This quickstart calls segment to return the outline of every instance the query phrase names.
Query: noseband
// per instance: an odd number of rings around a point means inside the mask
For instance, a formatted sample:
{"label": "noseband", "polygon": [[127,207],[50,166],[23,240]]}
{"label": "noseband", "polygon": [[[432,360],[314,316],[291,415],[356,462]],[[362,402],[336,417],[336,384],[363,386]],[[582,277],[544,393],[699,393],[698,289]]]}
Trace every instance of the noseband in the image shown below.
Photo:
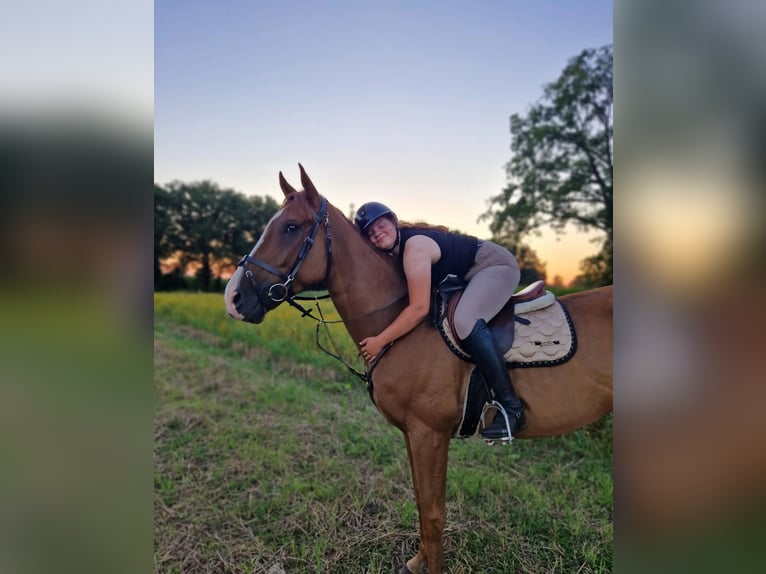
{"label": "noseband", "polygon": [[[248,255],[243,256],[237,264],[238,267],[242,267],[246,276],[265,308],[272,308],[285,301],[292,304],[295,296],[290,294],[290,288],[309,251],[314,243],[314,239],[320,224],[324,222],[326,236],[327,256],[327,266],[325,275],[322,281],[326,281],[331,269],[331,257],[332,253],[329,214],[326,198],[322,197],[319,210],[314,217],[314,222],[308,234],[304,240],[303,244],[291,269],[287,274],[265,262]],[[247,263],[252,264],[279,278],[282,282],[271,284],[266,292],[268,302],[261,299],[262,290],[258,288],[252,272],[247,267]]]}

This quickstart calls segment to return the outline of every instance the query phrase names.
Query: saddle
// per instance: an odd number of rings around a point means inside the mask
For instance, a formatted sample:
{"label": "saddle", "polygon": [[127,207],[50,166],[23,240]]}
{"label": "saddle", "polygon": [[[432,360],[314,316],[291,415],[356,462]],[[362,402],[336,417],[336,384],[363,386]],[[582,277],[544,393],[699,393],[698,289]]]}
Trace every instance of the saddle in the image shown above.
{"label": "saddle", "polygon": [[[529,324],[528,320],[517,315],[527,313],[550,306],[556,301],[553,294],[545,289],[544,281],[539,280],[513,295],[503,308],[487,323],[500,348],[505,353],[510,349],[513,343],[515,335],[516,323]],[[439,299],[432,303],[432,324],[433,328],[439,328],[446,320],[454,339],[458,341],[454,327],[454,314],[465,287],[466,283],[454,275],[448,275],[439,285],[435,291],[435,297]]]}

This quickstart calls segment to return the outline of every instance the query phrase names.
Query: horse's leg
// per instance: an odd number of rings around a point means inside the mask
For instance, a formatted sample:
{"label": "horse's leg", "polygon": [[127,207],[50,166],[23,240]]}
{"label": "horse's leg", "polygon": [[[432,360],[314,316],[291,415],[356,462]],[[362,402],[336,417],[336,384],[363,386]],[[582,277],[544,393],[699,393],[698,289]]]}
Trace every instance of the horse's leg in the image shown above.
{"label": "horse's leg", "polygon": [[445,570],[443,544],[443,536],[446,514],[445,506],[447,466],[450,435],[423,427],[416,429],[408,429],[406,438],[417,502],[420,522],[420,547],[417,555],[407,563],[407,567],[412,574],[421,574],[424,570],[424,557],[430,574],[442,574]]}
{"label": "horse's leg", "polygon": [[[419,534],[422,542],[423,537],[422,522],[420,519],[421,514],[420,507],[420,499],[416,474],[412,471],[413,467],[413,459],[409,436],[405,433],[404,437],[411,471],[411,475],[413,483],[413,487],[419,519]],[[401,568],[398,574],[422,574],[425,570],[425,561],[420,547],[417,553],[414,557],[407,561],[406,565]]]}

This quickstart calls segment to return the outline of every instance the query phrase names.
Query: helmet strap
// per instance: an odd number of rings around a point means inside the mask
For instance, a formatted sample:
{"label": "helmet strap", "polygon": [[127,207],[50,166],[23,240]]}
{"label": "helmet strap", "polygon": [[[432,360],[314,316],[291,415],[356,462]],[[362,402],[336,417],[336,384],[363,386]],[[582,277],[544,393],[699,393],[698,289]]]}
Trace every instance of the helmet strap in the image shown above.
{"label": "helmet strap", "polygon": [[395,256],[394,251],[399,244],[400,242],[400,232],[398,224],[396,226],[396,239],[394,244],[391,249],[387,250],[386,253],[391,256]]}

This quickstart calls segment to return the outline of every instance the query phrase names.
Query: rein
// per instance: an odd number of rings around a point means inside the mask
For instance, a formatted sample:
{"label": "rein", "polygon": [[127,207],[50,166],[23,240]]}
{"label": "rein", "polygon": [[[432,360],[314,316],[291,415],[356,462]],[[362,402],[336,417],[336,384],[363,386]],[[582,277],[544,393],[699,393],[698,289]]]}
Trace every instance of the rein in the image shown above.
{"label": "rein", "polygon": [[[382,310],[402,299],[407,293],[400,294],[380,307],[348,320],[325,320],[319,304],[319,299],[325,299],[331,296],[300,297],[291,293],[291,285],[314,243],[314,239],[320,225],[324,222],[326,241],[327,259],[325,276],[322,282],[326,281],[331,271],[332,249],[329,214],[326,198],[322,197],[319,210],[290,271],[286,274],[269,264],[250,255],[244,255],[236,265],[243,268],[245,274],[265,309],[273,309],[281,303],[286,302],[301,312],[301,317],[309,317],[317,322],[315,338],[318,348],[341,363],[352,373],[366,383],[370,392],[372,388],[372,372],[382,357],[393,343],[386,345],[372,362],[368,370],[364,373],[356,369],[342,358],[327,328],[327,324],[348,323]],[[273,283],[266,289],[259,289],[252,272],[247,267],[247,262],[254,265],[281,279],[282,283]],[[324,325],[336,353],[330,351],[321,345],[319,338],[320,325]],[[314,300],[319,317],[313,316],[311,309],[305,309],[297,300],[307,301]]]}
{"label": "rein", "polygon": [[[328,324],[347,323],[361,318],[386,308],[404,297],[407,294],[401,294],[396,297],[382,306],[359,316],[353,318],[347,321],[342,320],[325,320],[319,304],[318,298],[316,298],[315,303],[320,318],[318,319],[309,313],[308,316],[317,321],[315,333],[315,340],[319,349],[340,362],[353,374],[367,384],[368,391],[372,392],[372,372],[379,362],[382,357],[392,346],[393,342],[387,344],[375,358],[366,372],[359,371],[347,362],[341,355],[327,327]],[[335,351],[334,353],[322,346],[319,337],[319,331],[321,325],[325,325],[325,329]]]}

